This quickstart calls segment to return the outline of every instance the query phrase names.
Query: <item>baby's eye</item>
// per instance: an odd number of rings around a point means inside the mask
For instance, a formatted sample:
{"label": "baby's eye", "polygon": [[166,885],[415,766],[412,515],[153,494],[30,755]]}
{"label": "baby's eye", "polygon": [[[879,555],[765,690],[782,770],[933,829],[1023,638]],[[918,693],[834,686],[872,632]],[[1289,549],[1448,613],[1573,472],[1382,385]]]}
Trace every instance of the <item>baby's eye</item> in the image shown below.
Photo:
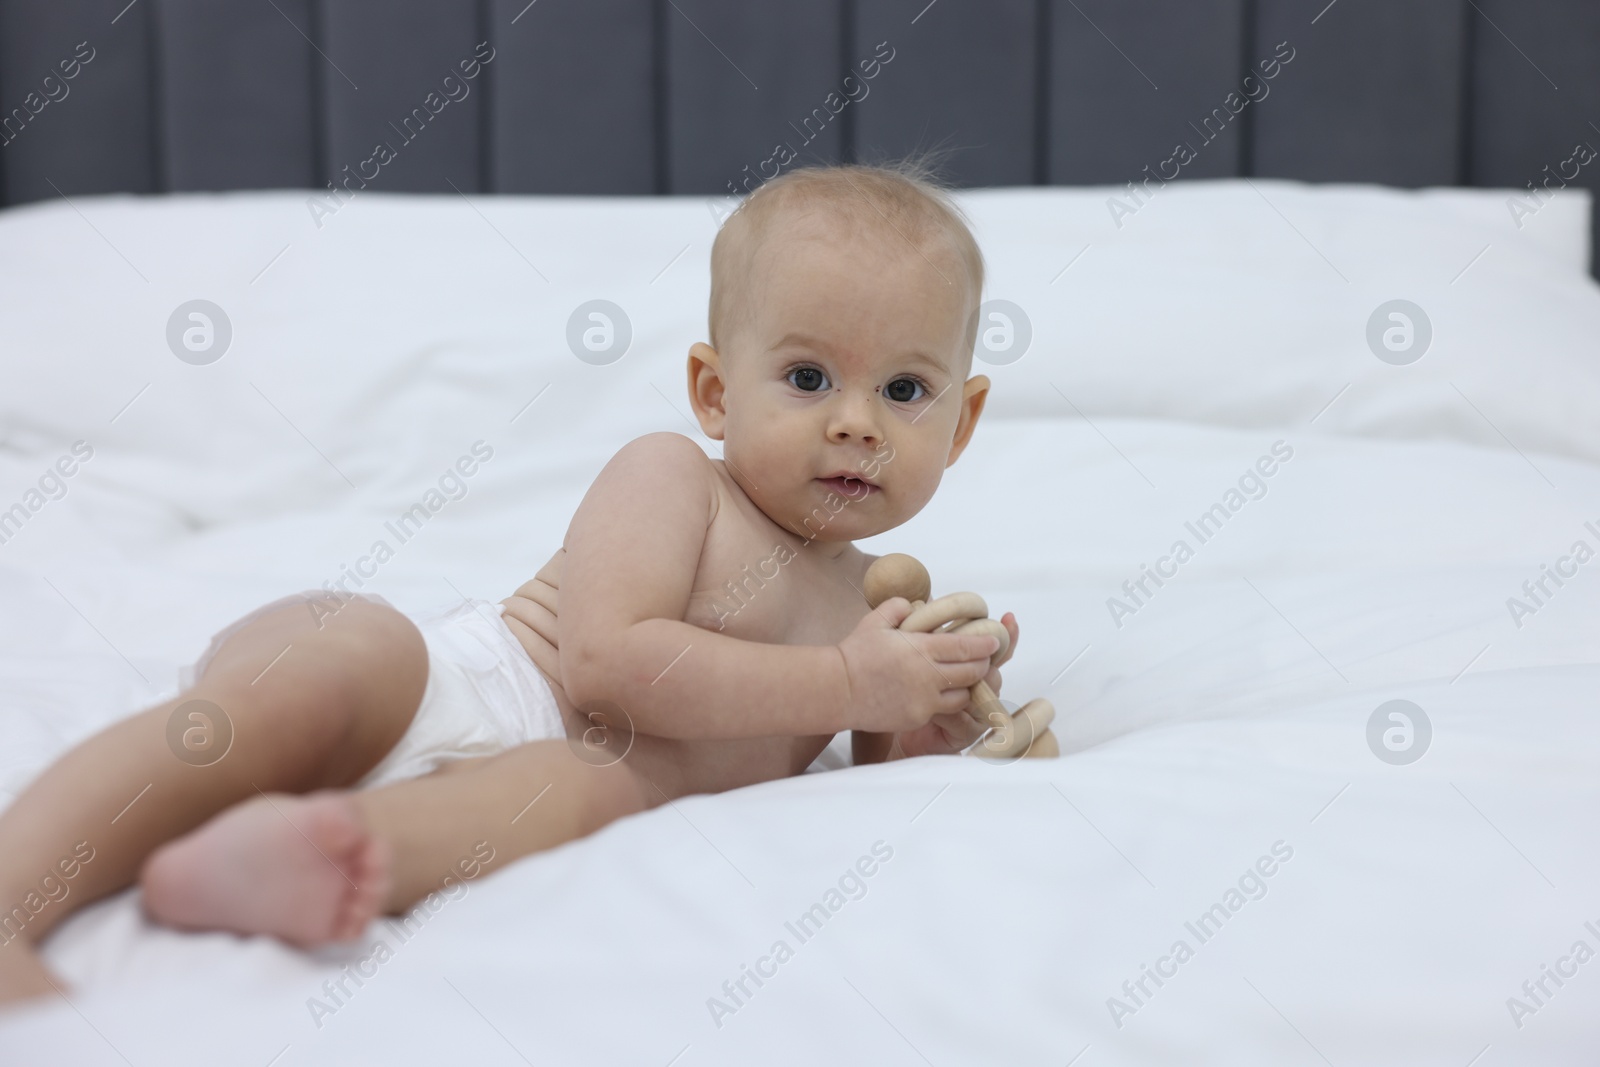
{"label": "baby's eye", "polygon": [[[921,398],[926,392],[926,387],[920,380],[914,377],[903,377],[890,383],[884,390],[884,395],[897,402],[912,402]],[[907,387],[913,390],[912,395],[902,395]]]}
{"label": "baby's eye", "polygon": [[825,388],[826,377],[819,369],[812,367],[798,367],[789,372],[787,379],[799,389],[803,391],[813,392]]}

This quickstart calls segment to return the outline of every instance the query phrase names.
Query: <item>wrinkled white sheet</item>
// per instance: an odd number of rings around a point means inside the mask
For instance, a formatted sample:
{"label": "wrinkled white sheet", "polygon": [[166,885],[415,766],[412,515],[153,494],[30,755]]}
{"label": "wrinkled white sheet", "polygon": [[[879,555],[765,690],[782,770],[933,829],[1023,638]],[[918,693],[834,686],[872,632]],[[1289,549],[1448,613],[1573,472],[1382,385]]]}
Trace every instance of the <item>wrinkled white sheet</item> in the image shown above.
{"label": "wrinkled white sheet", "polygon": [[[676,803],[510,867],[403,928],[378,922],[357,949],[300,954],[270,940],[180,934],[144,923],[131,890],[84,910],[47,944],[46,959],[78,987],[71,1002],[0,1015],[0,1063],[764,1062],[1007,1063],[1590,1063],[1596,1043],[1600,964],[1589,960],[1535,1001],[1521,989],[1583,942],[1600,952],[1597,851],[1600,562],[1587,564],[1520,620],[1506,605],[1581,540],[1600,550],[1600,467],[1585,455],[1593,425],[1555,422],[1532,444],[1504,424],[1535,426],[1564,382],[1496,386],[1487,399],[1506,437],[1435,417],[1437,398],[1412,380],[1416,433],[1338,419],[1269,391],[1238,420],[1217,400],[1242,387],[1221,371],[1190,420],[1158,409],[1115,411],[1116,390],[1100,390],[1041,329],[1022,362],[989,368],[997,394],[973,443],[922,515],[862,547],[913,552],[929,565],[937,591],[976,589],[1023,629],[1002,695],[1053,700],[1066,759],[1001,766],[946,758],[832,772]],[[368,586],[408,609],[509,592],[551,554],[593,473],[628,438],[684,422],[682,351],[700,335],[711,215],[700,202],[477,201],[370,197],[311,231],[294,193],[142,201],[91,198],[78,205],[147,282],[63,205],[0,215],[0,295],[8,332],[0,410],[0,508],[16,500],[75,439],[92,440],[96,455],[0,549],[0,802],[73,741],[168,691],[214,631],[252,606],[336,576],[478,439],[496,454]],[[1505,316],[1535,316],[1577,345],[1600,302],[1575,259],[1507,239],[1530,279],[1499,294]],[[210,368],[177,363],[160,337],[172,306],[201,295],[231,310],[237,347]],[[579,363],[561,340],[570,308],[601,295],[630,310],[636,348],[611,368]],[[1367,747],[1367,719],[1392,698],[1422,706],[1434,736],[1418,762],[1389,766]],[[1107,190],[971,194],[979,228],[995,232],[1018,203],[1088,220]],[[1280,441],[1294,453],[1203,545],[1187,528]],[[1071,257],[1077,246],[985,236],[995,278]],[[1097,291],[1124,294],[1124,321],[1158,318],[1182,293],[1109,275]],[[1203,942],[1188,928],[1277,846],[1272,876],[1246,881],[1223,927]],[[1194,555],[1138,605],[1122,590],[1182,538]],[[1318,190],[1262,181],[1261,189],[1307,228]],[[1262,263],[1313,253],[1287,228],[1250,237]],[[1171,187],[1128,227],[1209,196],[1253,191]],[[1199,332],[1171,364],[1219,359],[1236,340]],[[1318,280],[1274,315],[1316,317],[1334,297]],[[1126,992],[1182,940],[1193,950],[1159,986]],[[1351,347],[1294,363],[1317,387]],[[1078,410],[1025,386],[1025,370],[1049,388],[1052,360]],[[348,963],[370,975],[336,1000],[320,988]],[[723,987],[759,964],[773,974],[736,1001]],[[803,941],[788,925],[820,903],[829,917]],[[1340,190],[1323,190],[1329,216],[1362,217]],[[1503,207],[1485,193],[1467,202],[1484,228]],[[1491,353],[1461,342],[1461,361],[1492,375]],[[1529,350],[1518,375],[1557,371]]]}

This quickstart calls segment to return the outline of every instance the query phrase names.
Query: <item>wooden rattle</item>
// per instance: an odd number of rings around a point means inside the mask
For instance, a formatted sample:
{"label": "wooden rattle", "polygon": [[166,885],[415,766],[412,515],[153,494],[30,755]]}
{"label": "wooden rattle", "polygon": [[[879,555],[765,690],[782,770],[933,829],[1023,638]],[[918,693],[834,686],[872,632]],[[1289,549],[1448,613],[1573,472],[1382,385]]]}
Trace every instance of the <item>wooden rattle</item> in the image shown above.
{"label": "wooden rattle", "polygon": [[[1009,633],[1001,622],[988,618],[986,602],[974,592],[955,593],[930,601],[931,589],[929,574],[920,562],[907,554],[891,553],[872,562],[865,576],[864,593],[872,609],[899,595],[911,602],[912,611],[898,627],[904,632],[985,633],[997,637],[1000,643],[990,662],[997,662],[1009,649]],[[1048,728],[1054,717],[1054,708],[1045,698],[1034,699],[1010,716],[986,682],[981,680],[970,688],[972,703],[991,726],[991,733],[967,752],[1004,760],[1021,756],[1049,758],[1059,756],[1059,744]]]}

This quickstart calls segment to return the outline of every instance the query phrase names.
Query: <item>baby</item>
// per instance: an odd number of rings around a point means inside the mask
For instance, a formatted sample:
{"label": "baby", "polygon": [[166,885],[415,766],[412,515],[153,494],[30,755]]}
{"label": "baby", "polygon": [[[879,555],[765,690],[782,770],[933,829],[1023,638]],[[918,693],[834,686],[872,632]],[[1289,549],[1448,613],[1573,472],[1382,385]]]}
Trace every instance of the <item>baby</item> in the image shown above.
{"label": "baby", "polygon": [[724,460],[712,460],[689,438],[663,431],[630,441],[602,469],[571,521],[562,547],[533,579],[497,605],[478,600],[413,620],[374,597],[305,592],[265,606],[221,632],[172,700],[112,724],[62,756],[0,816],[0,1001],[66,988],[42,967],[34,946],[74,908],[139,881],[147,914],[174,927],[272,934],[302,947],[357,937],[377,914],[401,913],[429,893],[672,799],[801,774],[841,730],[852,730],[855,762],[962,751],[985,730],[967,692],[980,679],[1000,689],[998,666],[1017,647],[1017,622],[1007,613],[1008,651],[992,635],[899,633],[911,605],[897,597],[870,612],[861,586],[871,558],[851,542],[898,527],[922,509],[970,440],[990,385],[970,372],[984,268],[978,246],[949,198],[913,166],[801,168],[765,184],[729,218],[714,241],[708,340],[688,350],[688,396],[705,435],[724,442]]}

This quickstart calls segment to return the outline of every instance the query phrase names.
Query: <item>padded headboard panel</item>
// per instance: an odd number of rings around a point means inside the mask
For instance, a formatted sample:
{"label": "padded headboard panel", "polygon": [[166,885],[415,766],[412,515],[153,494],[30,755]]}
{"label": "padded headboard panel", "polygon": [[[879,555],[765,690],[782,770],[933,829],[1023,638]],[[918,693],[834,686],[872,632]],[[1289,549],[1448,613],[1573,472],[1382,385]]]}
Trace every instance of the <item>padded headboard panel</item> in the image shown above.
{"label": "padded headboard panel", "polygon": [[0,0],[0,197],[6,205],[71,194],[321,186],[366,166],[380,140],[395,150],[371,183],[388,191],[717,195],[782,165],[786,148],[798,161],[868,159],[942,144],[954,149],[946,171],[962,185],[1124,183],[1164,167],[1181,141],[1193,149],[1184,177],[1267,176],[1404,185],[1600,185],[1600,162],[1573,165],[1576,144],[1600,145],[1600,4],[1588,0],[846,0]]}

